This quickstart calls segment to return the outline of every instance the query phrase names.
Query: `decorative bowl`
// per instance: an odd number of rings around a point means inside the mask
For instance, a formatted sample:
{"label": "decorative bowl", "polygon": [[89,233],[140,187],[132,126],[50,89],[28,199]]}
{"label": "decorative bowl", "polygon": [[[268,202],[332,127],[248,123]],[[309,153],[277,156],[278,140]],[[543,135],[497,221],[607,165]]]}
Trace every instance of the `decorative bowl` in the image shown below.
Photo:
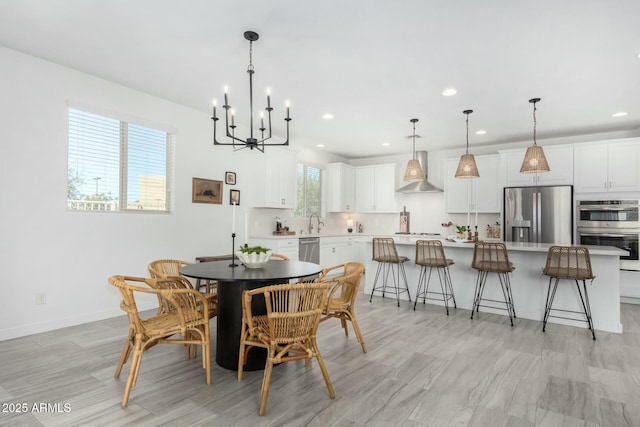
{"label": "decorative bowl", "polygon": [[272,252],[271,250],[261,253],[244,253],[237,250],[236,255],[241,262],[248,268],[261,268],[269,262]]}

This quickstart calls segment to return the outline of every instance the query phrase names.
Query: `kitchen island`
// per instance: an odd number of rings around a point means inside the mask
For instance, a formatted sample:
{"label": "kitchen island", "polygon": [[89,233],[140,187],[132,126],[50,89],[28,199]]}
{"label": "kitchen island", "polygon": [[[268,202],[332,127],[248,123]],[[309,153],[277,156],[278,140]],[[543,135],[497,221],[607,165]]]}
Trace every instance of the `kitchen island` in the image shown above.
{"label": "kitchen island", "polygon": [[[542,321],[544,312],[549,278],[542,275],[548,250],[553,244],[542,244],[506,242],[509,258],[516,268],[511,277],[511,283],[516,314],[520,318]],[[626,251],[614,247],[588,246],[593,270],[596,277],[592,283],[587,283],[592,313],[594,328],[598,330],[621,333],[620,312],[620,255],[627,255]],[[441,239],[447,258],[454,260],[455,264],[450,267],[452,283],[458,308],[471,310],[477,272],[471,268],[474,247],[474,243],[456,243]],[[411,236],[393,236],[399,255],[408,257],[405,267],[412,302],[401,303],[401,308],[413,308],[420,268],[415,263],[415,241],[426,238]],[[575,283],[564,280],[560,282],[554,302],[554,308],[577,311],[581,309]],[[363,252],[369,254],[366,260],[365,293],[370,296],[378,263],[371,260],[372,246],[372,237],[359,236],[357,240],[360,245],[364,245]],[[487,280],[485,297],[503,301],[502,292],[496,275],[491,274]],[[586,323],[551,317],[548,322],[583,327],[587,327]],[[443,302],[427,300],[430,305],[424,306],[421,300],[416,309],[425,310],[442,310],[442,316],[445,309],[433,306]],[[490,312],[507,316],[506,311],[481,307],[479,316],[473,318],[482,321],[482,312]],[[430,290],[439,290],[438,276],[434,271],[431,280]],[[400,298],[407,300],[406,292]],[[583,320],[584,316],[571,314]],[[395,294],[388,296],[395,299]],[[376,296],[382,295],[377,291]]]}

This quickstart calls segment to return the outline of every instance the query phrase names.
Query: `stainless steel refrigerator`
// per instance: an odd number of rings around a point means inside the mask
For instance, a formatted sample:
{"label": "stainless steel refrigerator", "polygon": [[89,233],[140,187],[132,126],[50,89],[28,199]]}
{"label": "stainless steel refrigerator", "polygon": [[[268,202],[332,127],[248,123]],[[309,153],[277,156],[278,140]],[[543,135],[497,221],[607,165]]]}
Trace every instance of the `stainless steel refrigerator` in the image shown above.
{"label": "stainless steel refrigerator", "polygon": [[565,245],[573,244],[573,186],[566,186],[510,187],[504,188],[504,240],[516,242],[547,243],[555,243]]}

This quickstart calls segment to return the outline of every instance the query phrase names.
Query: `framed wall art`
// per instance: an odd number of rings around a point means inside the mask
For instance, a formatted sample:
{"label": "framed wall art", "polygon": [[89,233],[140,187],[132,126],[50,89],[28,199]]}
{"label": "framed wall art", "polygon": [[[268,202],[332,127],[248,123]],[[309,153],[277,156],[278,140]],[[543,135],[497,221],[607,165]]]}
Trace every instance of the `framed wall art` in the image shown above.
{"label": "framed wall art", "polygon": [[193,178],[192,185],[192,203],[222,204],[222,197],[223,185],[222,181],[204,179],[200,178]]}
{"label": "framed wall art", "polygon": [[236,183],[236,174],[237,173],[228,171],[226,172],[225,173],[225,183],[229,185],[235,185]]}
{"label": "framed wall art", "polygon": [[240,205],[240,190],[236,190],[232,189],[230,191],[230,205]]}

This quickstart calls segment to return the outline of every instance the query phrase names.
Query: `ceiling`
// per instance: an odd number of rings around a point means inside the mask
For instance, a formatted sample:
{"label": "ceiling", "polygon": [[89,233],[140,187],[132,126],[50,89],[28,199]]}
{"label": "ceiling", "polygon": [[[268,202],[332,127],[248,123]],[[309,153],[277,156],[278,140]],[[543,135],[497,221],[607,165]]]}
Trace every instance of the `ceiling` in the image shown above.
{"label": "ceiling", "polygon": [[[417,118],[418,150],[460,149],[465,143],[465,108],[474,110],[470,117],[470,147],[531,140],[533,124],[531,97],[543,98],[537,106],[537,140],[579,135],[640,130],[640,2],[636,0],[482,0],[414,0],[236,1],[192,0],[185,2],[170,0],[0,0],[0,45],[20,51],[209,113],[214,97],[222,104],[223,85],[229,85],[229,102],[237,109],[236,122],[248,123],[249,111],[247,66],[249,61],[249,42],[242,37],[245,30],[255,30],[261,37],[253,45],[255,115],[266,103],[264,91],[268,85],[272,93],[274,133],[283,135],[284,101],[291,101],[291,145],[325,150],[350,159],[411,152],[411,118]],[[445,98],[441,93],[448,88],[457,88],[457,95]],[[612,113],[627,111],[628,116],[613,118]],[[321,118],[326,112],[335,115],[331,121]],[[479,128],[488,131],[484,136],[474,134]]]}

